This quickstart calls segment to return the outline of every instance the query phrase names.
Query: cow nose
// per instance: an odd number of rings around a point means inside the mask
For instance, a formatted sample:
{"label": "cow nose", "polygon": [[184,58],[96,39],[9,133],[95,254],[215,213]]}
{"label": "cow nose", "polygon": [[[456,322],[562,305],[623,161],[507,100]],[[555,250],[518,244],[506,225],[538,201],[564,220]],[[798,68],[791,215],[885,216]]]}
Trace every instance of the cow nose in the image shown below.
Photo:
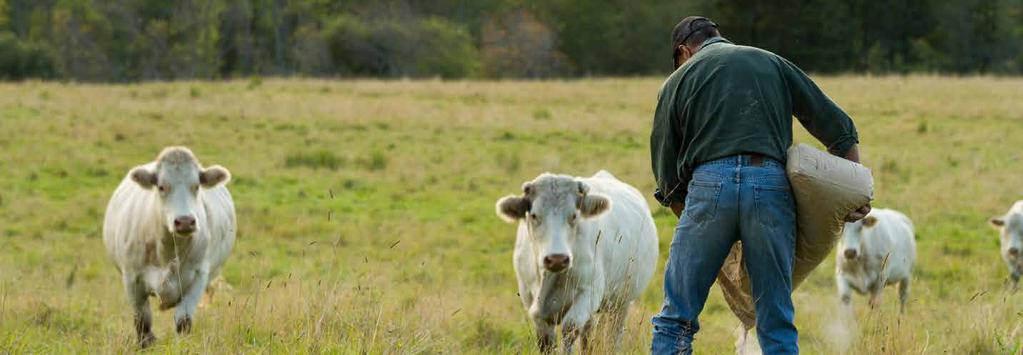
{"label": "cow nose", "polygon": [[848,259],[855,259],[857,255],[857,251],[854,249],[846,249],[844,252],[844,256]]}
{"label": "cow nose", "polygon": [[1019,254],[1019,249],[1015,247],[1012,247],[1008,249],[1008,254],[1011,256],[1018,256]]}
{"label": "cow nose", "polygon": [[559,272],[563,270],[569,266],[570,260],[570,256],[563,254],[555,254],[544,257],[543,262],[546,269],[553,272]]}
{"label": "cow nose", "polygon": [[190,216],[182,216],[174,219],[174,227],[176,232],[183,233],[187,233],[195,231],[196,223],[195,218]]}

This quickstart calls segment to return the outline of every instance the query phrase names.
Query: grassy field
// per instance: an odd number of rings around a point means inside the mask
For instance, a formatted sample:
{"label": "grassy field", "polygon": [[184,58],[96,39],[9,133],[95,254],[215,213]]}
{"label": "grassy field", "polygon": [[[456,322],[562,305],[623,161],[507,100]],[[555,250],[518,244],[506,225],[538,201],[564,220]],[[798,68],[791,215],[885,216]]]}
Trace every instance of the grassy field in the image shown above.
{"label": "grassy field", "polygon": [[[493,203],[545,170],[583,176],[605,168],[646,193],[653,191],[647,140],[660,78],[533,82],[353,81],[281,80],[127,85],[1,84],[0,96],[0,352],[127,352],[135,349],[131,315],[115,269],[107,259],[101,239],[101,221],[109,195],[129,168],[151,160],[166,145],[188,145],[205,165],[222,164],[235,175],[230,187],[238,207],[239,238],[223,274],[233,288],[218,295],[212,306],[200,310],[192,335],[175,336],[171,312],[155,313],[156,352],[535,353],[532,331],[517,297],[511,258],[515,229],[494,216]],[[794,295],[802,350],[807,353],[902,354],[956,353],[1007,354],[1023,351],[1023,293],[1010,294],[1003,288],[1007,273],[998,254],[998,237],[985,221],[1023,196],[1023,79],[910,77],[821,77],[818,82],[857,121],[865,163],[875,171],[877,206],[903,210],[918,226],[919,259],[909,312],[899,318],[894,288],[880,310],[868,311],[864,297],[855,298],[855,321],[838,318],[832,260],[826,261]],[[650,341],[649,317],[659,309],[661,272],[674,221],[667,210],[655,208],[662,250],[655,280],[629,314],[623,353],[644,353]],[[736,321],[715,289],[706,309],[696,344],[699,353],[732,353]],[[797,141],[813,142],[801,127],[795,126]]]}

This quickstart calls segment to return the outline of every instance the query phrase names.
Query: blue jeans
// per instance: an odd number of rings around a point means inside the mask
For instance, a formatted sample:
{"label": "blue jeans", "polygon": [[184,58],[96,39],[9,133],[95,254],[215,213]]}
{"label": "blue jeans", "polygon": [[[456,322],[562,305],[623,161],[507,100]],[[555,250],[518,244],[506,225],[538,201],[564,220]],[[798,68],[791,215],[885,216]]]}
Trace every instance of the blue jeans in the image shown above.
{"label": "blue jeans", "polygon": [[766,158],[759,164],[752,164],[750,156],[742,155],[724,158],[701,164],[695,170],[688,188],[684,211],[675,230],[664,277],[664,302],[661,312],[652,319],[653,327],[652,354],[692,354],[692,341],[699,328],[698,317],[704,306],[710,289],[733,244],[741,240],[744,263],[750,277],[755,307],[758,338],[765,354],[798,354],[797,332],[794,322],[794,308],[791,300],[792,282],[791,278],[795,248],[795,205],[783,164]]}

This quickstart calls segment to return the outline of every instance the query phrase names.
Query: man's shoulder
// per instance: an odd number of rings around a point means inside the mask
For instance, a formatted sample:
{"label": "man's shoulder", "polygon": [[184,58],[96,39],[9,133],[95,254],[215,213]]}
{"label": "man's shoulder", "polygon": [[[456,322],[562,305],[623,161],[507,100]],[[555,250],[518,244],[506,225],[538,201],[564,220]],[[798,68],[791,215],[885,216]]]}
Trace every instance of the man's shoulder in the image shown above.
{"label": "man's shoulder", "polygon": [[771,59],[780,59],[780,56],[768,50],[756,47],[744,45],[740,45],[728,43],[728,46],[721,46],[720,48],[722,53],[764,57]]}
{"label": "man's shoulder", "polygon": [[675,71],[668,76],[663,82],[658,92],[657,97],[658,102],[662,101],[670,97],[674,97],[674,92],[678,90],[681,83],[681,79],[683,75],[681,66]]}
{"label": "man's shoulder", "polygon": [[780,68],[785,67],[786,60],[782,57],[772,52],[757,47],[731,44],[730,43],[717,48],[709,47],[711,50],[702,60],[694,62],[693,66],[698,67],[705,71],[745,73],[751,70],[762,72],[771,68]]}
{"label": "man's shoulder", "polygon": [[678,68],[666,77],[661,86],[660,93],[663,94],[667,90],[677,87],[680,83],[685,75],[685,71],[689,68],[685,65],[690,63],[686,63]]}

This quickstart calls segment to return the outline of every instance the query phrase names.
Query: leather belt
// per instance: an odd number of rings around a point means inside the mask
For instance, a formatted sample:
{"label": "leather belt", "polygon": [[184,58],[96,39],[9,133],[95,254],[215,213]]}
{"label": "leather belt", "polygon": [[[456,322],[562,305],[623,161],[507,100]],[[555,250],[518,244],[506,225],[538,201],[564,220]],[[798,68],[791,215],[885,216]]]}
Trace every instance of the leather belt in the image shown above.
{"label": "leather belt", "polygon": [[744,153],[739,156],[744,156],[749,158],[750,166],[756,166],[761,167],[765,164],[763,163],[770,158],[762,154],[756,153]]}

